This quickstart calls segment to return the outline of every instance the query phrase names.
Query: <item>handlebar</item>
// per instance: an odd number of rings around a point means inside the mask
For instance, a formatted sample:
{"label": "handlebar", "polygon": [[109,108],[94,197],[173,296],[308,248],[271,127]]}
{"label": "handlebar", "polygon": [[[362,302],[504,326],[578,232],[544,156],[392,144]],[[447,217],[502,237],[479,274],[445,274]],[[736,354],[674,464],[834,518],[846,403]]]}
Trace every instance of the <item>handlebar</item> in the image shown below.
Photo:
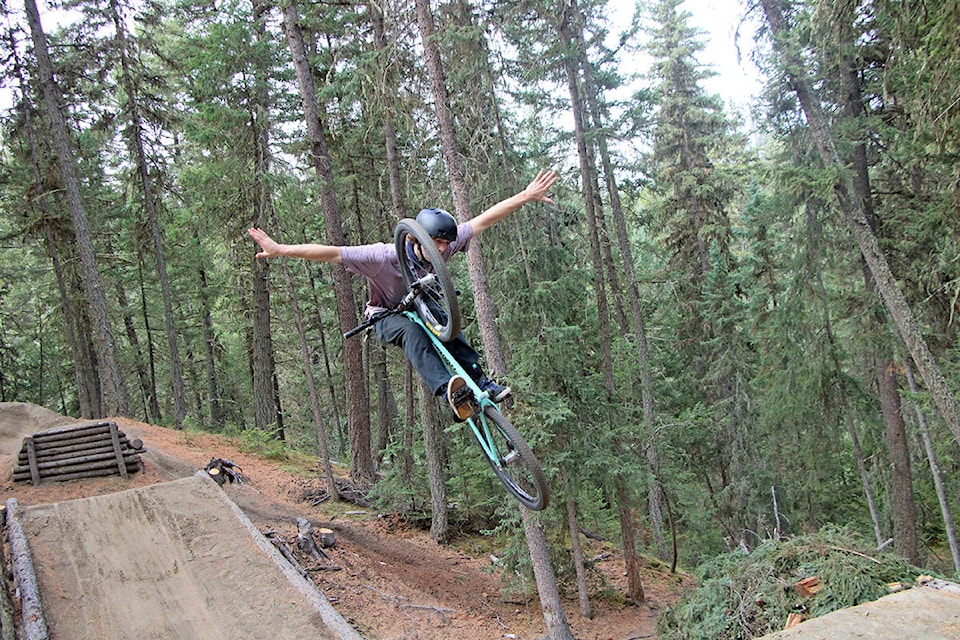
{"label": "handlebar", "polygon": [[402,312],[410,308],[423,287],[432,284],[436,281],[436,274],[430,273],[413,283],[406,294],[395,309],[388,309],[376,313],[343,334],[343,339],[348,339],[366,330],[371,327],[384,317]]}

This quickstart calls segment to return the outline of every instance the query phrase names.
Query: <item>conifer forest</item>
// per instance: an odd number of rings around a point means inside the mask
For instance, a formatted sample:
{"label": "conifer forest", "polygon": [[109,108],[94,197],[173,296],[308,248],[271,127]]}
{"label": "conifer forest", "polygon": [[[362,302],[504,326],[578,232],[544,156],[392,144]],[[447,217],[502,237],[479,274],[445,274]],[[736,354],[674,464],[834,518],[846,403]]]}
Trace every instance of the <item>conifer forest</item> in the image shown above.
{"label": "conifer forest", "polygon": [[[2,0],[0,176],[0,402],[31,402],[73,417],[125,416],[173,428],[225,433],[318,457],[320,474],[347,476],[384,510],[421,515],[441,543],[464,531],[515,538],[513,562],[534,572],[543,598],[553,579],[575,591],[584,560],[577,552],[580,531],[613,540],[623,555],[629,599],[643,601],[643,565],[649,557],[690,570],[722,554],[836,526],[908,562],[956,578],[960,564],[954,527],[960,507],[960,10],[957,0],[760,0],[739,5],[741,71],[759,76],[761,88],[746,108],[736,108],[706,88],[716,70],[705,54],[706,34],[690,20],[699,2],[638,0],[629,20],[612,20],[605,0],[316,0],[55,0]],[[370,337],[342,338],[361,318],[368,295],[365,280],[334,264],[291,259],[260,260],[246,229],[260,227],[282,242],[351,245],[391,241],[396,222],[438,206],[467,221],[553,167],[560,175],[547,203],[526,204],[475,240],[468,256],[451,261],[467,337],[483,354],[486,368],[514,389],[506,413],[535,450],[551,486],[551,506],[533,515],[510,500],[469,438],[421,386],[400,350]]]}

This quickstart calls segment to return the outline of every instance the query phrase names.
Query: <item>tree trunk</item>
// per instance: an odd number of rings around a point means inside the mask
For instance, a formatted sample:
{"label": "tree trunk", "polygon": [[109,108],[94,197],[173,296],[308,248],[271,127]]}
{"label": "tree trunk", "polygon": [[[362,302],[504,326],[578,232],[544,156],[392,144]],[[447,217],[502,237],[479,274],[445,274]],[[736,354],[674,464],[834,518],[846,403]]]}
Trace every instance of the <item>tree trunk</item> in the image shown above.
{"label": "tree trunk", "polygon": [[[321,203],[329,245],[345,245],[339,207],[337,201],[331,160],[327,148],[324,129],[316,100],[315,86],[300,26],[296,3],[291,3],[283,9],[284,26],[295,69],[311,146],[311,157],[321,189]],[[365,382],[360,341],[349,340],[344,342],[344,363],[346,378],[351,463],[350,472],[354,482],[370,485],[375,477],[371,446],[369,398]],[[345,332],[357,325],[356,308],[348,274],[343,267],[335,266],[333,270],[334,289],[341,332]]]}
{"label": "tree trunk", "polygon": [[[957,539],[947,492],[933,444],[927,419],[919,404],[914,403],[914,407],[921,433],[922,438],[944,523],[945,532],[951,552],[956,575],[960,575],[960,546]],[[904,366],[910,391],[915,395],[919,392],[909,360],[904,359]]]}
{"label": "tree trunk", "polygon": [[[223,407],[220,386],[218,382],[216,364],[216,351],[217,341],[213,323],[210,302],[210,294],[205,269],[201,267],[198,272],[202,310],[202,319],[205,353],[205,365],[209,407],[211,424],[220,429],[224,428],[226,422]],[[199,238],[195,235],[195,240],[199,242]]]}
{"label": "tree trunk", "polygon": [[[298,338],[310,406],[321,455],[321,464],[329,497],[334,502],[339,502],[339,493],[335,480],[330,459],[327,435],[319,400],[319,396],[313,372],[311,355],[295,285],[291,276],[288,263],[283,259],[280,266],[287,289]],[[273,224],[278,227],[278,222],[274,218]]]}
{"label": "tree trunk", "polygon": [[[417,17],[441,134],[441,141],[457,212],[461,220],[472,218],[463,167],[442,66],[433,18],[428,0],[416,0]],[[506,364],[495,320],[495,312],[491,297],[479,242],[475,239],[467,255],[468,268],[474,293],[475,306],[487,363],[493,375],[502,375],[506,370]],[[545,535],[539,526],[526,526],[525,528],[548,632],[553,639],[571,636],[564,616],[553,570],[547,551]]]}
{"label": "tree trunk", "polygon": [[[916,509],[914,501],[907,443],[899,395],[899,387],[893,368],[893,362],[882,353],[883,345],[878,340],[875,357],[875,370],[891,465],[891,508],[893,513],[895,550],[914,564],[918,562],[916,527]],[[855,44],[850,27],[855,18],[852,5],[841,6],[837,22],[841,33],[839,45],[843,53],[840,59],[840,69],[843,113],[848,123],[857,123],[863,109],[859,66],[851,52]],[[846,129],[853,131],[850,163],[853,169],[850,183],[853,193],[863,212],[871,231],[875,231],[876,218],[870,184],[865,135],[856,125]],[[864,269],[865,286],[872,299],[877,292],[874,280],[869,270]],[[878,334],[885,333],[885,319],[880,312],[873,314],[873,321]]]}
{"label": "tree trunk", "polygon": [[[346,451],[345,446],[346,440],[343,430],[343,422],[340,415],[340,404],[338,400],[326,337],[326,332],[324,320],[320,312],[321,306],[316,296],[317,286],[316,271],[308,265],[307,269],[310,277],[311,291],[313,295],[313,307],[317,309],[316,320],[325,370],[327,389],[330,399],[337,437],[338,448],[337,452],[339,458],[344,458]],[[322,270],[318,272],[322,275]]]}
{"label": "tree trunk", "polygon": [[[471,209],[463,158],[458,141],[442,64],[433,17],[428,0],[416,0],[417,18],[424,49],[424,57],[430,80],[430,84],[439,127],[442,151],[447,168],[456,211],[459,219],[465,221],[473,218]],[[467,254],[468,269],[472,286],[477,319],[488,367],[493,376],[506,374],[506,364],[496,322],[496,312],[490,290],[479,238],[475,238],[470,244]]]}
{"label": "tree trunk", "polygon": [[952,393],[921,333],[915,317],[893,274],[874,234],[870,228],[862,203],[856,194],[839,155],[820,102],[799,55],[789,49],[786,43],[788,27],[776,0],[760,0],[772,35],[775,51],[781,56],[793,90],[797,95],[823,162],[827,167],[836,169],[837,177],[834,192],[846,223],[856,240],[884,302],[896,325],[935,403],[956,440],[960,444],[960,405]]}
{"label": "tree trunk", "polygon": [[442,452],[442,428],[435,398],[432,390],[428,388],[424,380],[419,377],[420,406],[423,423],[424,443],[431,499],[431,525],[430,532],[431,538],[441,544],[447,542],[449,535],[446,486]]}
{"label": "tree trunk", "polygon": [[[582,102],[582,95],[576,61],[568,56],[564,61],[572,108],[582,184],[585,194],[594,194],[585,200],[591,258],[593,266],[593,277],[598,316],[598,334],[601,347],[604,385],[607,392],[607,402],[612,401],[616,392],[614,379],[609,309],[605,296],[603,257],[599,235],[598,214],[599,198],[596,187],[596,174],[587,140],[585,113]],[[639,570],[640,564],[634,542],[635,538],[632,512],[625,478],[618,474],[615,478],[618,508],[628,586],[626,595],[632,602],[643,602],[644,596]],[[559,27],[561,40],[569,47],[573,47],[575,30],[574,23],[579,15],[577,7],[572,2],[563,9]],[[618,442],[613,446],[622,454],[622,443]],[[608,408],[611,426],[613,423],[613,412]]]}
{"label": "tree trunk", "polygon": [[573,559],[577,580],[578,598],[581,616],[591,620],[593,616],[592,606],[589,597],[589,590],[587,584],[583,550],[580,541],[580,529],[577,517],[576,502],[571,496],[566,499],[566,506],[568,526],[570,536]]}
{"label": "tree trunk", "polygon": [[[541,596],[540,600],[547,633],[545,637],[551,640],[575,640],[563,610],[555,577],[550,560],[546,538],[537,513],[528,510],[525,506],[519,506],[532,562],[534,574]],[[545,598],[543,593],[554,593],[556,597]]]}
{"label": "tree trunk", "polygon": [[55,274],[64,318],[64,324],[74,363],[74,373],[81,417],[93,418],[99,411],[99,394],[94,392],[90,385],[91,379],[85,372],[92,371],[93,367],[86,357],[86,352],[81,343],[82,339],[77,326],[77,311],[67,288],[63,265],[60,259],[57,239],[50,224],[44,224],[44,233]]}
{"label": "tree trunk", "polygon": [[[84,373],[85,351],[82,347],[77,324],[77,313],[67,286],[67,276],[61,258],[60,235],[56,233],[50,222],[53,218],[47,197],[35,199],[44,223],[43,228],[44,237],[54,270],[60,299],[65,331],[73,362],[74,376],[79,406],[80,416],[89,418],[99,413],[99,409],[94,409],[97,393],[93,393],[90,386],[91,378]],[[44,192],[40,153],[33,117],[33,109],[26,96],[30,94],[19,57],[13,56],[14,72],[24,97],[20,102],[19,108],[26,136],[32,174],[38,189]],[[17,49],[12,30],[7,30],[11,53]]]}
{"label": "tree trunk", "polygon": [[913,565],[920,565],[916,527],[916,509],[913,493],[909,448],[904,423],[902,418],[898,384],[895,371],[891,362],[885,362],[883,367],[878,367],[878,386],[886,427],[886,438],[890,463],[890,505],[893,522],[894,550]]}
{"label": "tree trunk", "polygon": [[[855,419],[856,412],[849,407],[849,396],[838,353],[838,348],[832,327],[832,321],[828,301],[828,295],[824,284],[822,271],[817,269],[814,280],[817,294],[823,309],[823,326],[829,346],[829,356],[832,369],[832,375],[839,387],[839,395],[843,403],[841,415],[847,424],[869,513],[872,521],[878,548],[882,545],[884,538],[870,480],[865,458],[862,449]],[[814,232],[809,234],[819,254],[821,236],[817,225]],[[806,214],[812,219],[814,214],[811,206]],[[820,264],[821,260],[812,260],[811,264]]]}
{"label": "tree trunk", "polygon": [[127,113],[131,124],[128,130],[129,142],[133,149],[143,198],[143,204],[153,245],[153,249],[162,298],[166,333],[170,358],[172,393],[175,427],[182,430],[186,412],[182,367],[177,341],[177,329],[174,322],[173,303],[166,263],[162,234],[158,219],[156,201],[143,142],[143,127],[139,109],[136,99],[138,94],[130,70],[129,55],[126,38],[117,6],[116,0],[109,2],[109,13],[115,29],[121,65],[122,80],[127,100]]}
{"label": "tree trunk", "polygon": [[89,306],[100,381],[100,394],[103,400],[103,412],[108,416],[121,416],[129,414],[129,402],[108,312],[108,308],[86,211],[80,190],[72,144],[61,106],[61,94],[55,80],[46,40],[35,0],[25,0],[25,6],[31,31],[40,82],[50,126],[52,144],[73,224],[80,261],[82,286]]}
{"label": "tree trunk", "polygon": [[[397,221],[407,216],[406,207],[402,184],[399,147],[397,137],[395,119],[393,113],[394,104],[386,104],[382,110],[381,115],[383,122],[386,162],[386,166],[389,184],[391,207]],[[367,2],[367,8],[374,31],[374,47],[381,60],[381,72],[388,85],[384,90],[389,95],[396,90],[395,74],[390,72],[389,57],[386,38],[383,13],[376,2]]]}
{"label": "tree trunk", "polygon": [[649,474],[648,489],[648,508],[655,545],[659,558],[664,559],[668,556],[664,528],[663,505],[664,500],[660,476],[659,453],[656,440],[656,418],[651,365],[645,323],[645,313],[641,301],[629,234],[614,170],[607,143],[598,87],[594,77],[592,67],[586,55],[587,45],[579,21],[576,25],[577,49],[584,80],[584,96],[594,124],[595,138],[601,162],[614,223],[614,227],[622,262],[631,314],[634,337],[637,347],[637,360],[640,372],[641,393],[644,421],[649,439],[645,449]]}
{"label": "tree trunk", "polygon": [[414,373],[412,365],[407,361],[404,373],[404,390],[406,418],[404,424],[404,432],[402,438],[403,446],[401,452],[402,479],[407,487],[413,482],[414,472],[414,461],[412,453],[414,444],[414,431],[415,419],[414,398],[415,394]]}
{"label": "tree trunk", "polygon": [[[272,337],[271,308],[269,285],[270,261],[251,258],[253,262],[254,325],[252,345],[256,427],[271,432],[280,440],[285,439],[276,374],[275,354]],[[254,94],[248,114],[252,139],[253,169],[251,226],[268,226],[274,213],[272,192],[269,177],[270,162],[269,139],[269,118],[265,82],[260,76],[260,72],[255,68]],[[264,18],[268,6],[258,0],[254,4],[255,31],[257,39],[263,41],[266,37]]]}
{"label": "tree trunk", "polygon": [[398,417],[397,408],[389,377],[387,365],[387,344],[378,343],[372,346],[371,359],[371,366],[377,386],[378,402],[378,437],[376,449],[376,459],[378,466],[382,461],[384,453],[391,441],[391,433]]}
{"label": "tree trunk", "polygon": [[134,322],[133,312],[130,308],[124,287],[117,286],[116,296],[120,312],[122,316],[127,339],[131,348],[140,388],[143,405],[145,421],[149,423],[155,422],[160,418],[159,405],[155,395],[151,395],[152,388],[139,339]]}
{"label": "tree trunk", "polygon": [[[406,206],[401,179],[401,170],[396,129],[393,113],[394,104],[384,104],[381,112],[386,156],[386,169],[388,177],[391,207],[393,222],[406,217]],[[378,377],[378,389],[380,424],[380,441],[378,445],[378,462],[382,457],[382,452],[389,442],[388,438],[390,425],[396,423],[398,412],[387,374],[386,349],[381,349],[378,367],[382,361],[382,370]],[[374,45],[382,65],[381,74],[386,80],[385,94],[392,95],[396,89],[395,74],[391,73],[387,60],[388,56],[383,14],[375,2],[368,2],[367,7],[374,32]]]}

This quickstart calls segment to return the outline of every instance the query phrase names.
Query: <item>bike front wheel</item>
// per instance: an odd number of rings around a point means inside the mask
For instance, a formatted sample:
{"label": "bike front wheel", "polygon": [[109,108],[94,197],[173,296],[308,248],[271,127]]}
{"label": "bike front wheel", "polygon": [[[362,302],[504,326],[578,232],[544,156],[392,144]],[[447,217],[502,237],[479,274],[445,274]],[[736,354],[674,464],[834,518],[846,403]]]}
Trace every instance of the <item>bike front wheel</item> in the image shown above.
{"label": "bike front wheel", "polygon": [[550,500],[545,476],[539,463],[529,446],[519,432],[494,405],[486,405],[480,418],[483,428],[483,438],[488,441],[482,448],[493,471],[512,496],[529,509],[536,511],[544,509]]}
{"label": "bike front wheel", "polygon": [[456,292],[446,263],[433,240],[424,228],[413,219],[403,219],[396,225],[394,237],[395,248],[399,262],[400,272],[405,284],[410,287],[431,273],[435,276],[431,283],[420,285],[420,293],[414,300],[416,311],[427,327],[441,342],[447,342],[460,332],[460,315]]}

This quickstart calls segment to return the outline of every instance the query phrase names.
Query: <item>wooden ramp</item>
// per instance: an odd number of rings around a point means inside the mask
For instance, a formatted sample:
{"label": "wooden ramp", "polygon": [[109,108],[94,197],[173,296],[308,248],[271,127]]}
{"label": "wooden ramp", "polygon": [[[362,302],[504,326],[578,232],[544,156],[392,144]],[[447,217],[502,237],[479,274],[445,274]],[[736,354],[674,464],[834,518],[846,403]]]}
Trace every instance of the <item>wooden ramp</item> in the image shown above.
{"label": "wooden ramp", "polygon": [[119,475],[125,479],[132,473],[139,471],[142,463],[140,456],[145,450],[140,440],[130,441],[114,421],[101,421],[39,432],[24,438],[13,475],[14,482],[30,481],[37,486],[45,479],[63,481],[104,476]]}
{"label": "wooden ramp", "polygon": [[50,639],[93,640],[166,639],[191,640],[232,640],[268,638],[362,640],[361,636],[349,626],[315,587],[300,576],[210,478],[201,472],[193,477],[113,494],[53,504],[24,507],[8,503],[25,534],[34,568],[45,623]]}

